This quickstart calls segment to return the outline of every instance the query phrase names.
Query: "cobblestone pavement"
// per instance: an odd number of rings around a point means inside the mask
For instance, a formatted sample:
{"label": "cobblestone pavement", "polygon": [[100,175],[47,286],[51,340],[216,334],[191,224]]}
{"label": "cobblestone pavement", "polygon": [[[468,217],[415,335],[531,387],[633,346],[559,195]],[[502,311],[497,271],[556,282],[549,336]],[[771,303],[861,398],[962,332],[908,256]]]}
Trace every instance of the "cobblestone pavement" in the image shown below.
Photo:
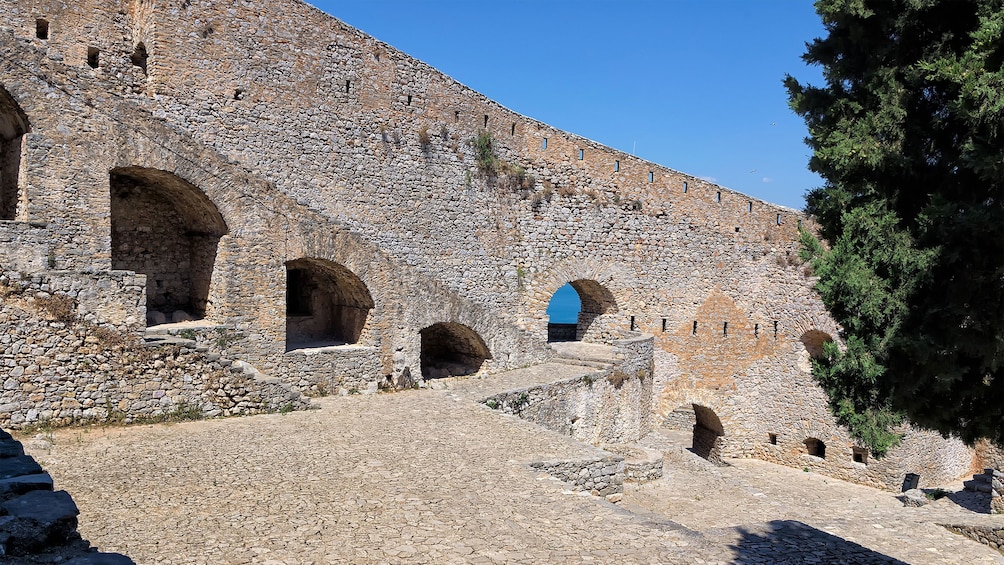
{"label": "cobblestone pavement", "polygon": [[890,494],[755,461],[740,461],[725,469],[711,468],[679,451],[671,455],[667,479],[630,488],[621,506],[568,491],[564,484],[527,468],[527,461],[577,457],[593,450],[516,418],[496,413],[449,390],[414,390],[400,393],[321,399],[316,411],[154,426],[59,431],[48,441],[27,441],[26,447],[80,505],[80,534],[102,550],[126,553],[141,564],[508,563],[892,563],[1003,563],[999,553],[927,523],[928,509],[902,509]]}
{"label": "cobblestone pavement", "polygon": [[[966,496],[990,496],[962,493],[944,498],[920,508],[904,507],[894,494],[820,475],[751,459],[729,460],[729,467],[716,467],[683,448],[685,435],[665,431],[648,437],[642,443],[665,451],[664,479],[641,485],[627,484],[622,506],[638,511],[651,510],[700,532],[720,545],[731,546],[737,553],[736,563],[800,563],[797,558],[813,555],[825,562],[929,563],[934,564],[1004,563],[1001,553],[941,527],[940,523],[991,524],[1004,527],[1004,518],[968,511]],[[952,490],[962,490],[962,482],[945,486]]]}

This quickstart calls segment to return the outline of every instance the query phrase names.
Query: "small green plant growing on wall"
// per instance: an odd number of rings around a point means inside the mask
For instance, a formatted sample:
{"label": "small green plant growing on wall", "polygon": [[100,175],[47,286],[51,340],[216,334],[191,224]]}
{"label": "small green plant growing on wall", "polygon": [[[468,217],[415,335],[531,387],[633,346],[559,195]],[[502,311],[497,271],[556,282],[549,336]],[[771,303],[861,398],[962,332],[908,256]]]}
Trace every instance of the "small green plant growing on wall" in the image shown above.
{"label": "small green plant growing on wall", "polygon": [[499,161],[494,151],[494,141],[489,131],[482,130],[472,141],[472,147],[474,148],[476,161],[478,169],[485,173],[492,173],[496,171],[499,163]]}
{"label": "small green plant growing on wall", "polygon": [[527,275],[527,271],[525,267],[521,265],[519,265],[516,270],[517,280],[517,288],[520,292],[525,289],[525,279]]}
{"label": "small green plant growing on wall", "polygon": [[195,330],[191,329],[182,330],[178,333],[179,337],[190,340],[196,340],[197,334]]}

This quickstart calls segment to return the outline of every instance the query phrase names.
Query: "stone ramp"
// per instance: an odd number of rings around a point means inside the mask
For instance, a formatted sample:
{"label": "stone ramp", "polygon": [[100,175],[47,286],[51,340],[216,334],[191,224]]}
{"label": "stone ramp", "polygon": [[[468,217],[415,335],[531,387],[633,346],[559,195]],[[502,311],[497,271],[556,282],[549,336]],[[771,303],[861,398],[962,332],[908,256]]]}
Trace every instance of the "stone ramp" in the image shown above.
{"label": "stone ramp", "polygon": [[141,563],[493,563],[858,563],[979,564],[1004,563],[1001,554],[934,524],[933,519],[963,511],[946,498],[923,508],[905,508],[889,493],[755,460],[736,460],[712,474],[667,462],[665,478],[628,488],[622,504],[574,492],[563,483],[529,468],[528,462],[547,458],[570,459],[590,454],[594,449],[515,417],[501,415],[449,391],[409,390],[402,393],[323,398],[319,410],[157,426],[58,431],[50,448],[33,448],[59,483],[73,494],[82,512],[81,533],[105,550],[125,552]]}
{"label": "stone ramp", "polygon": [[553,362],[600,369],[610,368],[624,358],[614,346],[577,341],[569,342],[553,342],[548,345],[553,354]]}
{"label": "stone ramp", "polygon": [[664,517],[635,515],[599,498],[574,492],[565,484],[529,467],[531,460],[585,458],[599,451],[526,421],[494,412],[448,391],[410,390],[399,393],[323,398],[319,410],[157,426],[58,431],[50,450],[42,452],[55,478],[75,495],[84,517],[80,532],[104,549],[126,552],[140,563],[583,563],[660,563],[729,562],[728,550],[708,545],[701,536]]}
{"label": "stone ramp", "polygon": [[494,395],[510,391],[524,389],[582,377],[596,371],[592,368],[553,362],[549,362],[524,368],[497,373],[445,378],[430,381],[430,388],[446,390],[463,398],[477,402]]}
{"label": "stone ramp", "polygon": [[661,430],[643,438],[640,444],[664,449],[666,454],[663,479],[643,484],[626,484],[622,507],[633,512],[654,512],[699,532],[716,545],[729,548],[736,563],[835,563],[1004,564],[1004,555],[945,529],[941,524],[950,523],[987,524],[997,519],[991,515],[975,513],[947,497],[920,508],[906,508],[891,493],[753,459],[728,459],[728,467],[716,467],[687,450],[683,434]]}

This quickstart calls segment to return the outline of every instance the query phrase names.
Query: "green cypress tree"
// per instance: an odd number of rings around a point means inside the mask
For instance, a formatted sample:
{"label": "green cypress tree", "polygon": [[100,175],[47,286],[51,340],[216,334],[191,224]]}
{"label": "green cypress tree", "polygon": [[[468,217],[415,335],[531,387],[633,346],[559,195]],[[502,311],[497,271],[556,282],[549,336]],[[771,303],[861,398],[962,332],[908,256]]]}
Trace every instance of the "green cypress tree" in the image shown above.
{"label": "green cypress tree", "polygon": [[843,329],[844,349],[829,344],[813,372],[828,394],[837,419],[881,456],[899,438],[888,429],[906,418],[918,425],[958,436],[969,443],[984,436],[1004,446],[1004,130],[1004,0],[819,0],[815,3],[828,35],[809,44],[804,59],[823,68],[825,85],[803,85],[788,75],[785,80],[792,108],[807,121],[813,153],[808,166],[824,178],[824,186],[807,193],[807,212],[816,217],[825,246],[803,233],[803,255],[812,259],[821,298]]}

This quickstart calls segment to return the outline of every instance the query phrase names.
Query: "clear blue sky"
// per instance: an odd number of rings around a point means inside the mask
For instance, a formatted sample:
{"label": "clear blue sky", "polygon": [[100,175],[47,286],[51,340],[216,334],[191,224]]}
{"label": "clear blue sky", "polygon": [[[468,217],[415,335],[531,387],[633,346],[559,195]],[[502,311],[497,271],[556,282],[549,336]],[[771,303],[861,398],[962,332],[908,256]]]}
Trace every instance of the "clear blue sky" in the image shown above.
{"label": "clear blue sky", "polygon": [[780,84],[786,72],[811,83],[821,83],[820,70],[806,67],[800,58],[806,42],[825,33],[809,0],[511,0],[493,3],[476,0],[313,0],[313,5],[443,72],[517,112],[618,149],[774,203],[802,209],[804,192],[823,183],[805,168],[810,151],[802,142],[807,133],[803,122],[788,109],[786,92]]}

